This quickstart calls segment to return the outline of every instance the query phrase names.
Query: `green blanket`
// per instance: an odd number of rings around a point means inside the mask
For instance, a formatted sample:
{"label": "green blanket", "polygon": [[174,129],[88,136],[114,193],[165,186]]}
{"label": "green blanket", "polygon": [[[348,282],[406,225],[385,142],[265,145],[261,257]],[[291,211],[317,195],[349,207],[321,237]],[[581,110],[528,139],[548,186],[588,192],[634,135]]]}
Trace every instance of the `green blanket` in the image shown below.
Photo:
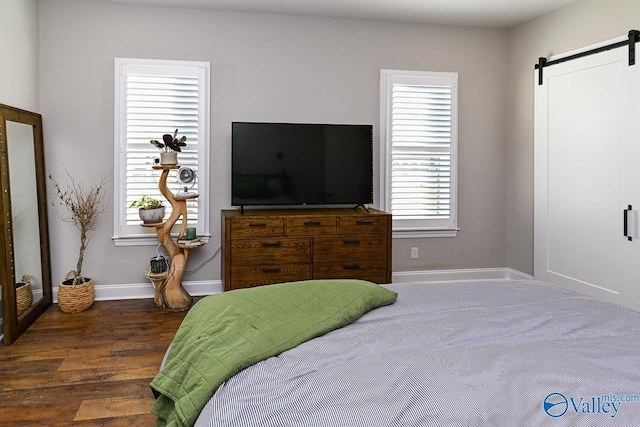
{"label": "green blanket", "polygon": [[176,333],[165,366],[152,382],[151,387],[156,397],[152,412],[159,417],[156,426],[192,426],[206,403],[221,384],[237,372],[253,364],[292,348],[308,340],[349,324],[371,309],[394,303],[397,293],[372,283],[359,280],[310,280],[236,290],[206,297],[193,306]]}

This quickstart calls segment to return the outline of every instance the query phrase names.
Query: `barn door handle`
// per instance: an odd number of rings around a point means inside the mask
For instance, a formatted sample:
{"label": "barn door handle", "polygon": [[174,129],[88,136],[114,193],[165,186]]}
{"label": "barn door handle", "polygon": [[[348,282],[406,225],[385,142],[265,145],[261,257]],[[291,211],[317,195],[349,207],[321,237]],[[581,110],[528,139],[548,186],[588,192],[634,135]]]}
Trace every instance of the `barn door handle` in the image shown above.
{"label": "barn door handle", "polygon": [[628,205],[628,209],[623,210],[623,228],[624,236],[627,237],[628,241],[632,241],[632,237],[628,235],[628,214],[632,209],[632,205]]}

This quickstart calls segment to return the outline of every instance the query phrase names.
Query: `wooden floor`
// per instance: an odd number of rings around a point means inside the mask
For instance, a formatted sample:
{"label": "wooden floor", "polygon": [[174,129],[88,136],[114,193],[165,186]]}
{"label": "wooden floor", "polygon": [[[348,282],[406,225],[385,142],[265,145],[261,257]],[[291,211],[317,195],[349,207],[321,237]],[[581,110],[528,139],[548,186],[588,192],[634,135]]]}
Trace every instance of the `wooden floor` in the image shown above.
{"label": "wooden floor", "polygon": [[152,299],[143,300],[98,301],[87,311],[75,314],[64,314],[54,305],[11,346],[0,346],[0,426],[153,426],[156,418],[149,411],[154,400],[148,384],[157,373],[165,351],[187,312],[166,312],[156,309]]}

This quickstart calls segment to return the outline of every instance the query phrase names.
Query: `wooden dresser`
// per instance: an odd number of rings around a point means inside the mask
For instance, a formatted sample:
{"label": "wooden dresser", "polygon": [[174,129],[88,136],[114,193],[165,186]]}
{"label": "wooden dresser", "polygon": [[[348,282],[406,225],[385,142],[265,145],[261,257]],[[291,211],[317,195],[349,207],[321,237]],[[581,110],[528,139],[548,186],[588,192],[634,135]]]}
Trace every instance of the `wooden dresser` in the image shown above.
{"label": "wooden dresser", "polygon": [[290,281],[313,279],[344,278],[363,279],[378,283],[391,283],[391,214],[369,208],[369,214],[362,209],[328,209],[260,210],[226,210],[222,210],[223,278],[225,290],[229,290]]}

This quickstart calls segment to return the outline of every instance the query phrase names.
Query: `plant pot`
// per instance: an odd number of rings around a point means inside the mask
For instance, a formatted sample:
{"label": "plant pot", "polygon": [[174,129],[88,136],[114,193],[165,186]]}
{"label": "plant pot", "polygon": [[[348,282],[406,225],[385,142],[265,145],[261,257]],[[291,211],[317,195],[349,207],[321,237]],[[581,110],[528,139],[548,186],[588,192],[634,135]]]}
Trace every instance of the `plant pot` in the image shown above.
{"label": "plant pot", "polygon": [[[58,291],[58,305],[61,311],[65,313],[77,313],[85,310],[89,308],[93,305],[95,298],[95,289],[93,279],[80,276],[77,276],[75,271],[71,270],[67,274],[64,281],[59,284]],[[69,277],[73,272],[74,278]]]}
{"label": "plant pot", "polygon": [[26,274],[22,278],[22,282],[16,284],[16,292],[17,312],[18,316],[22,315],[33,303],[33,293],[30,284],[30,276]]}
{"label": "plant pot", "polygon": [[152,209],[139,209],[139,215],[144,224],[153,224],[160,223],[163,221],[165,213],[165,207],[163,206],[158,208]]}
{"label": "plant pot", "polygon": [[160,164],[168,166],[173,165],[177,165],[177,152],[161,152],[160,155]]}

